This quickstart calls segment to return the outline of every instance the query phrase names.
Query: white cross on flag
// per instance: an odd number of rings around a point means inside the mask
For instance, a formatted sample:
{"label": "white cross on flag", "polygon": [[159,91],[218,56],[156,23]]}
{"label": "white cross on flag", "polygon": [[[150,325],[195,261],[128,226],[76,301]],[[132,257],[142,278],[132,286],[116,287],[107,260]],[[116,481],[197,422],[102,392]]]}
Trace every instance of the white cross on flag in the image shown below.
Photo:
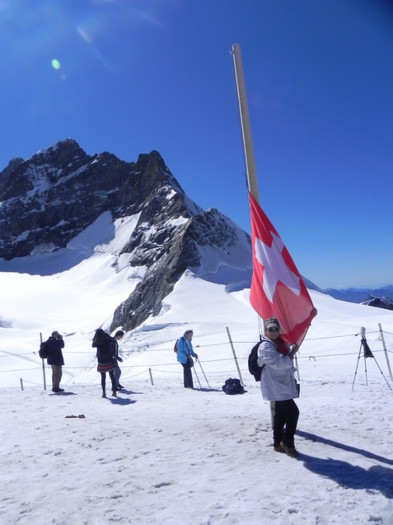
{"label": "white cross on flag", "polygon": [[250,302],[258,314],[265,320],[270,317],[275,317],[280,321],[282,339],[291,344],[301,344],[316,312],[306,287],[286,247],[275,229],[252,195],[249,193],[251,217],[252,245],[253,259],[253,275],[250,296]]}

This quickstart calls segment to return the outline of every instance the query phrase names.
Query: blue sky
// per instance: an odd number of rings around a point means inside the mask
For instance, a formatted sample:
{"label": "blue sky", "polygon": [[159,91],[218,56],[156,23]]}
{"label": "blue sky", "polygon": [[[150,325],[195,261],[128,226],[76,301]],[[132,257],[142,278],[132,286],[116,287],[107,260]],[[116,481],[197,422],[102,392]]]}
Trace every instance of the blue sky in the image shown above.
{"label": "blue sky", "polygon": [[393,282],[393,256],[391,206],[393,183],[393,9],[390,2],[374,0],[111,0],[0,0],[0,76],[2,80],[0,100],[0,171],[15,157],[30,158],[34,153],[70,136],[89,154],[110,151],[125,161],[135,161],[139,154],[157,150],[189,196],[205,209],[215,206],[247,231],[251,231],[233,62],[230,51],[235,42],[241,46],[253,138],[261,204],[289,250],[301,274],[323,287],[382,285]]}

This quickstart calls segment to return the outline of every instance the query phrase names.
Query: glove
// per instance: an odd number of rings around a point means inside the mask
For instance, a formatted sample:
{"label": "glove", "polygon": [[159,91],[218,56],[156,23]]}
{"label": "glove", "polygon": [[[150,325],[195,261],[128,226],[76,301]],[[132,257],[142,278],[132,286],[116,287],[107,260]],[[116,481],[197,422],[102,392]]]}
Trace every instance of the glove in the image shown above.
{"label": "glove", "polygon": [[195,353],[194,352],[194,356],[196,360],[198,359],[198,355]]}
{"label": "glove", "polygon": [[123,361],[124,360],[120,357],[117,357],[117,360],[122,363]]}

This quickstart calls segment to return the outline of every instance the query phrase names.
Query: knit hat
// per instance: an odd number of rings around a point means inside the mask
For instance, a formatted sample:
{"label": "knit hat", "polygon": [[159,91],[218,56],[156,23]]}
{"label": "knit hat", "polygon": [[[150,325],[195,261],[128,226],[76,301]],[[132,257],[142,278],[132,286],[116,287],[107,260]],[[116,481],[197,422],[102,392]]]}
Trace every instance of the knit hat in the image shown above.
{"label": "knit hat", "polygon": [[269,318],[264,322],[264,326],[266,331],[271,327],[274,327],[280,330],[280,326],[279,322],[276,318],[272,317],[270,318]]}

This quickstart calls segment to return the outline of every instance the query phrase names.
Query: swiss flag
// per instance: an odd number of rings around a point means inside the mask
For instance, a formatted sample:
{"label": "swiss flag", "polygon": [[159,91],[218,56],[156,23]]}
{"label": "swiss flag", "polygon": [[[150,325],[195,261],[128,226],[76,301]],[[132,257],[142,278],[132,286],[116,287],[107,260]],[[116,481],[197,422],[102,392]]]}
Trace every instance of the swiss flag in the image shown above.
{"label": "swiss flag", "polygon": [[253,275],[250,296],[250,302],[258,314],[265,320],[270,317],[275,317],[279,320],[281,328],[280,332],[283,339],[290,344],[301,344],[316,312],[305,285],[289,253],[277,232],[252,195],[249,193],[251,217],[252,245],[253,259]]}

